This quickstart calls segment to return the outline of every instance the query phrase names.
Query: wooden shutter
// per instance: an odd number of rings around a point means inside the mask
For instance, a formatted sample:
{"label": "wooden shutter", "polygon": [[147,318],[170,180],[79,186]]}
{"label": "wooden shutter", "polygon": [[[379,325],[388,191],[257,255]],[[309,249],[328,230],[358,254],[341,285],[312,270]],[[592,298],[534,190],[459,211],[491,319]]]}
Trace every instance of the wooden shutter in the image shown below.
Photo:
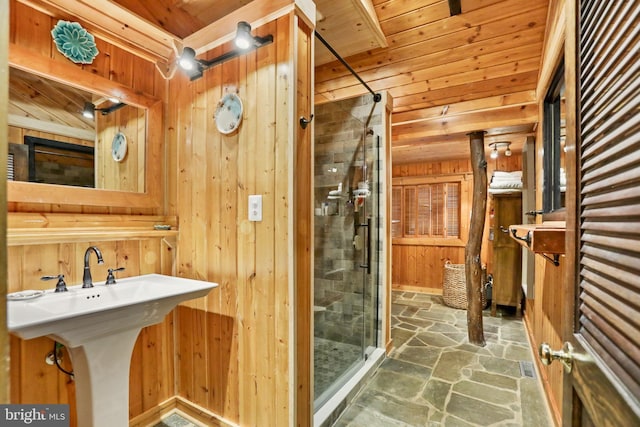
{"label": "wooden shutter", "polygon": [[580,70],[579,74],[581,175],[580,201],[581,213],[581,240],[580,281],[578,319],[579,333],[617,379],[618,385],[630,391],[630,396],[640,396],[640,63],[640,1],[591,2],[586,0],[581,2],[579,54]]}
{"label": "wooden shutter", "polygon": [[403,197],[404,212],[403,219],[404,224],[403,229],[403,234],[406,236],[411,236],[416,234],[416,187],[405,187],[403,191],[404,194]]}
{"label": "wooden shutter", "polygon": [[459,231],[460,203],[460,183],[452,183],[446,185],[446,211],[447,215],[446,222],[446,237],[459,237],[460,229]]}
{"label": "wooden shutter", "polygon": [[7,180],[10,181],[14,181],[14,156],[12,153],[8,153],[7,162],[8,162],[7,173]]}
{"label": "wooden shutter", "polygon": [[392,189],[392,237],[402,237],[402,187],[397,186],[393,186]]}
{"label": "wooden shutter", "polygon": [[419,235],[426,236],[430,235],[431,209],[431,189],[429,185],[425,185],[417,187],[417,210],[418,232]]}
{"label": "wooden shutter", "polygon": [[445,237],[444,228],[444,222],[445,192],[444,190],[445,184],[432,184],[432,200],[431,217],[432,235],[435,237]]}

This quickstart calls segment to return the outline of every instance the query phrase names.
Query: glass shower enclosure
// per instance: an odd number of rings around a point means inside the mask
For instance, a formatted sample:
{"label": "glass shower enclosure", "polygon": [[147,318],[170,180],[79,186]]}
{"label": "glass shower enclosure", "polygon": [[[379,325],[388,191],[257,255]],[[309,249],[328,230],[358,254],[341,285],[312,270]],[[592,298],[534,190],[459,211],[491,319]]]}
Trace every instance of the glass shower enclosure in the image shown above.
{"label": "glass shower enclosure", "polygon": [[316,106],[315,119],[315,173],[314,196],[315,206],[314,307],[314,402],[316,409],[323,404],[343,386],[364,363],[368,356],[378,346],[379,266],[379,249],[380,139],[371,125],[372,102],[362,97],[346,101]]}

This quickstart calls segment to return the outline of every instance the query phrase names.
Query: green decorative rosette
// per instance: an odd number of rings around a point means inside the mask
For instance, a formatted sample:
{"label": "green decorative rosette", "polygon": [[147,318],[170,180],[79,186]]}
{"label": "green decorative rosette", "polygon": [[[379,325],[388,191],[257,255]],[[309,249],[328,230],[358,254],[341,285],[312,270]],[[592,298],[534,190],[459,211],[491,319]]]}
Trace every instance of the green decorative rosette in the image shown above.
{"label": "green decorative rosette", "polygon": [[79,23],[60,20],[55,26],[51,32],[54,41],[58,50],[66,57],[75,63],[86,64],[91,64],[99,52],[98,52],[93,35],[87,32]]}

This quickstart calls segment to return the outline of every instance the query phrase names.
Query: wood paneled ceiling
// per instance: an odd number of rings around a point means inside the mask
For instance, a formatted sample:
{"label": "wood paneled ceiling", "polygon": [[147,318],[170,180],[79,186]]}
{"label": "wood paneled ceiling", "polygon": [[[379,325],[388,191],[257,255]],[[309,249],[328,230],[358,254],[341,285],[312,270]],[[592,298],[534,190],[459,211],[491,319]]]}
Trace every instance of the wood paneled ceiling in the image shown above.
{"label": "wood paneled ceiling", "polygon": [[[510,141],[512,150],[519,153],[527,137],[534,134],[538,119],[536,92],[549,0],[460,0],[461,13],[452,16],[448,0],[316,0],[318,14],[317,30],[374,91],[388,91],[394,98],[392,139],[394,164],[467,157],[469,153],[467,132],[485,129],[487,142]],[[19,0],[50,11],[57,8],[62,16],[77,15],[79,7],[98,12],[107,8],[101,19],[93,19],[96,26],[111,26],[111,34],[121,38],[121,45],[138,36],[150,58],[170,57],[172,38],[180,41],[252,2],[248,0],[156,0],[152,1],[124,0]],[[368,93],[365,89],[320,43],[316,41],[316,104]],[[116,6],[131,13],[129,18],[112,10]],[[145,22],[154,30],[138,31]],[[145,34],[158,42],[144,41]],[[119,22],[118,17],[124,17],[130,22]]]}
{"label": "wood paneled ceiling", "polygon": [[[394,164],[469,157],[468,133],[475,130],[485,130],[487,142],[510,141],[513,152],[520,152],[527,137],[533,135],[538,121],[538,111],[535,92],[541,59],[548,5],[548,0],[461,0],[461,14],[451,17],[448,0],[373,0],[375,10],[389,47],[370,50],[348,57],[347,61],[374,91],[389,91],[394,97],[393,110],[392,151]],[[335,62],[316,66],[316,102],[322,102],[367,93],[344,67]]]}

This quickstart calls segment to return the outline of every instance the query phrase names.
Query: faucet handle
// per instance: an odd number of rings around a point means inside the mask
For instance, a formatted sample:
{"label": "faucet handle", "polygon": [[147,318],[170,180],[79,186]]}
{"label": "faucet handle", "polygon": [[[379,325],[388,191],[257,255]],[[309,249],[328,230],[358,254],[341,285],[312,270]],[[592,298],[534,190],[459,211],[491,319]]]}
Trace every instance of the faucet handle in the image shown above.
{"label": "faucet handle", "polygon": [[115,278],[113,274],[115,272],[124,271],[126,267],[121,267],[114,269],[110,268],[108,269],[108,273],[105,284],[107,285],[116,284],[116,282]]}
{"label": "faucet handle", "polygon": [[62,274],[58,274],[60,275],[49,276],[45,276],[41,277],[41,280],[46,281],[51,280],[58,279],[58,281],[56,285],[55,292],[64,292],[68,291],[66,284],[64,280],[64,275]]}

